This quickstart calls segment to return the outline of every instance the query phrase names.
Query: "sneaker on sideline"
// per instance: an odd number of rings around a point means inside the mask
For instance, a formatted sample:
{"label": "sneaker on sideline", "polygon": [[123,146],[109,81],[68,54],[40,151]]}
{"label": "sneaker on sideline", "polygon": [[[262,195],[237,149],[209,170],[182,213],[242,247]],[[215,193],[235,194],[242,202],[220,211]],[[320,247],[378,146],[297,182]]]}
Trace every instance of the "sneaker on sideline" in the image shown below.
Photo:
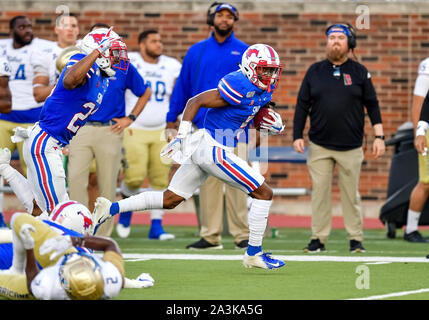
{"label": "sneaker on sideline", "polygon": [[203,249],[223,249],[223,247],[220,243],[220,245],[212,244],[207,241],[203,238],[201,238],[201,239],[191,244],[186,247],[188,249],[198,249],[196,250]]}
{"label": "sneaker on sideline", "polygon": [[319,239],[312,239],[308,245],[302,250],[306,253],[309,253],[322,252],[326,251],[325,247],[323,243],[321,243]]}

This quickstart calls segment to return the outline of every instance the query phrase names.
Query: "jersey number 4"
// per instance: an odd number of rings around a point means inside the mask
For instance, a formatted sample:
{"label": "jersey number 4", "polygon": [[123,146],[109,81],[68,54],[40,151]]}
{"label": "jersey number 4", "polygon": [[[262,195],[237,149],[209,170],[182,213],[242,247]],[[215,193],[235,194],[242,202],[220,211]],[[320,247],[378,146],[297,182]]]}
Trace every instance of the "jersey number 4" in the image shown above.
{"label": "jersey number 4", "polygon": [[25,64],[20,64],[15,74],[15,78],[13,79],[18,80],[26,80],[25,71]]}
{"label": "jersey number 4", "polygon": [[67,127],[67,129],[74,133],[78,131],[81,126],[75,124],[78,120],[82,121],[89,117],[89,116],[94,113],[99,109],[95,109],[96,105],[92,102],[88,102],[83,105],[84,108],[89,109],[87,113],[84,113],[80,112],[75,114],[69,123]]}

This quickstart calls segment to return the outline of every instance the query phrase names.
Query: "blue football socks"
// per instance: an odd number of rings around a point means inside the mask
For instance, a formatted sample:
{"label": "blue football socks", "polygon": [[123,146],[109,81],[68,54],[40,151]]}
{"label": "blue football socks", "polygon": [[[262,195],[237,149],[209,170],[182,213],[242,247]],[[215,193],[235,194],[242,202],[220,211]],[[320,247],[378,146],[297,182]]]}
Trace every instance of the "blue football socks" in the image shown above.
{"label": "blue football socks", "polygon": [[119,204],[117,202],[113,202],[111,205],[110,210],[110,214],[113,216],[119,213]]}
{"label": "blue football socks", "polygon": [[129,227],[131,223],[131,220],[133,212],[131,211],[127,211],[129,212],[124,212],[120,213],[119,219],[118,223],[119,223],[125,227]]}
{"label": "blue football socks", "polygon": [[262,246],[254,246],[248,245],[247,252],[247,253],[249,256],[253,256],[259,252],[263,251],[262,250]]}
{"label": "blue football socks", "polygon": [[154,239],[158,239],[161,234],[165,233],[165,232],[162,226],[162,220],[160,219],[152,219],[151,222],[151,226],[149,234],[149,238]]}

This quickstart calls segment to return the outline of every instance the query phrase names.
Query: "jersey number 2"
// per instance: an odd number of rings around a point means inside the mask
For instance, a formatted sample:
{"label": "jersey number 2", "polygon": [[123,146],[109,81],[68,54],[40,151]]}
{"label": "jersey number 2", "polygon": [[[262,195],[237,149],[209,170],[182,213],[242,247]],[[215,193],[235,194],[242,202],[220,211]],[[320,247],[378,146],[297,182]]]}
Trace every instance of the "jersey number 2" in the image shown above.
{"label": "jersey number 2", "polygon": [[84,108],[88,108],[90,110],[85,114],[81,112],[75,114],[69,123],[67,127],[67,129],[74,133],[76,133],[79,129],[81,126],[74,124],[79,120],[84,120],[93,113],[94,113],[95,104],[92,102],[88,102],[83,105]]}

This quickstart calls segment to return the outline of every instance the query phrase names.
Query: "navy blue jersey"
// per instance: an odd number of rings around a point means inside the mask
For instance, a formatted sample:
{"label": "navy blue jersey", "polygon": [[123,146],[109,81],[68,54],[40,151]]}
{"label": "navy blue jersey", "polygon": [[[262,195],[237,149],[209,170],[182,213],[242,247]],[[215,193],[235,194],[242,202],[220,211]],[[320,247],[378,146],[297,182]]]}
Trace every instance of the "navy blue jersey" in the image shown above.
{"label": "navy blue jersey", "polygon": [[222,144],[228,147],[235,147],[239,136],[252,120],[256,113],[259,111],[260,107],[272,100],[272,92],[268,92],[259,88],[249,81],[247,77],[239,70],[227,75],[220,80],[217,88],[223,99],[227,101],[230,105],[219,108],[211,108],[207,111],[204,122],[204,127],[218,143]]}
{"label": "navy blue jersey", "polygon": [[72,56],[63,71],[52,93],[46,100],[42,109],[39,122],[40,127],[51,136],[56,139],[62,144],[67,145],[72,138],[77,132],[86,122],[89,116],[97,111],[101,103],[108,86],[109,80],[101,75],[101,71],[95,62],[87,73],[84,85],[75,88],[71,90],[64,88],[63,83],[64,76],[67,68],[78,62],[86,56],[82,52]]}

